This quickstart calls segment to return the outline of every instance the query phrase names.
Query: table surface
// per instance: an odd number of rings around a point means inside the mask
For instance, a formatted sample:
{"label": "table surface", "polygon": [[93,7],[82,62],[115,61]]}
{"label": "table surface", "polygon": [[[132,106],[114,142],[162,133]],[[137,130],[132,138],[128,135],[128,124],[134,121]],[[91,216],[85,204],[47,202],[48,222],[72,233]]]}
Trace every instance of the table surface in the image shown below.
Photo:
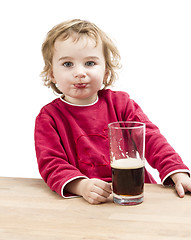
{"label": "table surface", "polygon": [[191,239],[191,194],[186,194],[185,198],[182,199],[178,197],[173,187],[164,187],[160,185],[145,184],[144,203],[134,206],[121,206],[114,203],[110,197],[107,203],[96,205],[92,205],[88,203],[80,197],[71,199],[64,199],[54,192],[53,193],[41,179],[13,178],[2,178],[0,180],[0,240],[38,240],[61,240],[65,239],[69,240],[88,239],[104,240],[109,239],[130,240],[128,239],[155,240],[170,240]]}

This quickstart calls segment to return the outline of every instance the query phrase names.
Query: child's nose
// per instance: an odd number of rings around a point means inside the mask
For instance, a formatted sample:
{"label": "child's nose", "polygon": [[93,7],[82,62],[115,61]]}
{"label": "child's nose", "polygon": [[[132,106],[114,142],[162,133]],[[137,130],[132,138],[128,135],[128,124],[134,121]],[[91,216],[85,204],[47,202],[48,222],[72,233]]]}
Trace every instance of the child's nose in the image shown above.
{"label": "child's nose", "polygon": [[76,78],[85,78],[86,76],[86,74],[84,73],[77,73],[73,76]]}
{"label": "child's nose", "polygon": [[77,67],[74,72],[73,76],[76,78],[85,78],[86,77],[86,73],[84,68],[82,67]]}

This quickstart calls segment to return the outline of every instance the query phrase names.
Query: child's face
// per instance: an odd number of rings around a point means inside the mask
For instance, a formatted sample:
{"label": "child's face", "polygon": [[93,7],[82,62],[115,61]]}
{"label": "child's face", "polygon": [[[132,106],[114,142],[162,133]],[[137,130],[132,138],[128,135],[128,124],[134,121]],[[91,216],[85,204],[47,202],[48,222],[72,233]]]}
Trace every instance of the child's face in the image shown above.
{"label": "child's face", "polygon": [[105,61],[103,53],[102,44],[100,40],[95,48],[95,42],[90,38],[84,37],[80,38],[76,43],[71,36],[68,40],[56,40],[54,47],[54,52],[52,64],[52,81],[57,84],[57,86],[61,92],[65,95],[65,100],[71,103],[76,104],[82,105],[89,104],[93,103],[97,97],[97,93],[100,89],[102,85],[104,78],[107,78],[107,75],[105,65]]}

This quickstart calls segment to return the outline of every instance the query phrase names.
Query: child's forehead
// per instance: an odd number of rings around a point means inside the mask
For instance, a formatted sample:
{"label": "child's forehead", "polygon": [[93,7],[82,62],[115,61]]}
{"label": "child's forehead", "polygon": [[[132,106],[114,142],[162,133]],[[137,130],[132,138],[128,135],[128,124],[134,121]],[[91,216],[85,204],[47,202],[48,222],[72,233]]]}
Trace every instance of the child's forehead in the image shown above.
{"label": "child's forehead", "polygon": [[87,56],[96,56],[101,59],[104,58],[104,55],[102,43],[100,40],[97,45],[95,41],[95,40],[91,38],[84,38],[86,37],[78,39],[78,41],[74,41],[74,39],[73,38],[69,38],[64,40],[61,39],[56,41],[54,45],[53,56],[53,58],[58,59],[65,57],[82,58],[87,58]]}
{"label": "child's forehead", "polygon": [[90,36],[86,35],[77,34],[73,34],[69,36],[60,36],[55,42],[55,47],[59,41],[60,42],[67,47],[67,46],[76,45],[80,46],[81,48],[90,47],[96,47],[101,44],[102,46],[102,42],[99,36],[95,37]]}

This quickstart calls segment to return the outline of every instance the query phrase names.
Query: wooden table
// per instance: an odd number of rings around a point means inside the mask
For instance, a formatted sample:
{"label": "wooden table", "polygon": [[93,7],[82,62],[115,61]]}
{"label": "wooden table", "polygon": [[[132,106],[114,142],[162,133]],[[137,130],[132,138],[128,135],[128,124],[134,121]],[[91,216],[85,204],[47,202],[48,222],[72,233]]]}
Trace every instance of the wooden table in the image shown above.
{"label": "wooden table", "polygon": [[64,199],[50,190],[44,182],[40,179],[4,178],[0,178],[0,240],[67,240],[76,240],[80,239],[113,240],[115,239],[124,240],[138,239],[143,240],[172,240],[191,239],[191,194],[187,194],[184,199],[180,199],[176,194],[174,189],[169,187],[165,188],[160,185],[155,185],[145,184],[145,198],[142,204],[134,206],[121,206],[117,205],[112,202],[112,196],[107,203],[96,205],[91,205],[81,198]]}

